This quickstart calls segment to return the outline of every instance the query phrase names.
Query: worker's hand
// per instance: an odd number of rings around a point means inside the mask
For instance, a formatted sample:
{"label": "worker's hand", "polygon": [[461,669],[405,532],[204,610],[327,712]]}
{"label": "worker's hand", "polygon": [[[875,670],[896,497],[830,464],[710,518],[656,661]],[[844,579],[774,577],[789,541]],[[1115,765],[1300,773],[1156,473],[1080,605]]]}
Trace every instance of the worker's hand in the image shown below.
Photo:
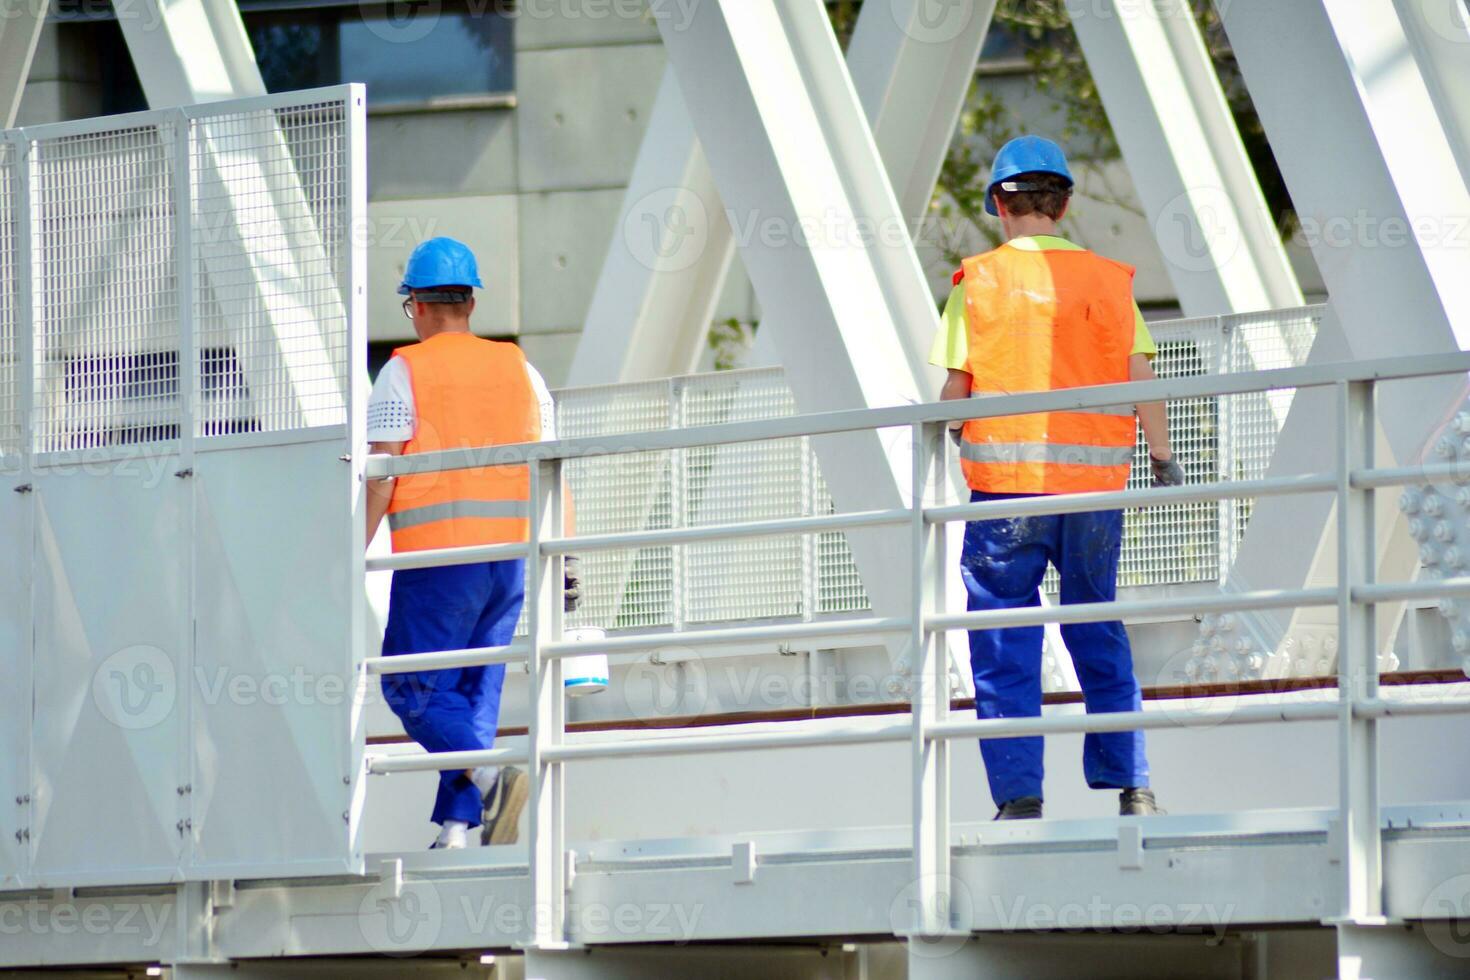
{"label": "worker's hand", "polygon": [[948,427],[949,437],[956,447],[962,446],[962,439],[963,427]]}
{"label": "worker's hand", "polygon": [[579,605],[581,594],[579,570],[579,560],[576,556],[566,555],[563,560],[564,568],[564,612],[575,612]]}
{"label": "worker's hand", "polygon": [[1179,486],[1184,484],[1184,472],[1172,453],[1169,458],[1161,460],[1150,454],[1150,459],[1152,474],[1152,486],[1159,487]]}

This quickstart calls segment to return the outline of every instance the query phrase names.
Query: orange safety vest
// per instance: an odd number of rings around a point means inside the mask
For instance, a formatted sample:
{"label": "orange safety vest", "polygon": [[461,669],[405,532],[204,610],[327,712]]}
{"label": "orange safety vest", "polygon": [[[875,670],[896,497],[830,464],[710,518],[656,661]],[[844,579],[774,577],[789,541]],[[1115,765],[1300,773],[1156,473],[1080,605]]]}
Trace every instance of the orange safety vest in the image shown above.
{"label": "orange safety vest", "polygon": [[[1083,250],[1029,251],[1007,245],[963,261],[971,397],[1127,382],[1135,324],[1132,297],[1133,268]],[[962,468],[971,489],[997,493],[1042,494],[1118,490],[1126,485],[1137,435],[1132,406],[971,420],[964,425],[961,449]]]}
{"label": "orange safety vest", "polygon": [[[521,349],[512,343],[488,341],[469,334],[446,333],[394,351],[408,367],[416,412],[414,434],[404,447],[405,454],[533,442],[540,438],[540,413]],[[529,469],[525,464],[480,467],[397,477],[387,513],[394,552],[526,541],[529,535]]]}

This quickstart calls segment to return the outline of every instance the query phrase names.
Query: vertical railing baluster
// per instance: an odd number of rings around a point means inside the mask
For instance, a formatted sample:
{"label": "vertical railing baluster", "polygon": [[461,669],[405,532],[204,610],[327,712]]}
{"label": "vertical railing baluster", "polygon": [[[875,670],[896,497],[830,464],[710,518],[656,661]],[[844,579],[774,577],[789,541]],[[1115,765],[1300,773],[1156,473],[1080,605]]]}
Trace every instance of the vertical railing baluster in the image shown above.
{"label": "vertical railing baluster", "polygon": [[[938,635],[926,630],[926,619],[943,594],[943,570],[942,525],[929,525],[924,518],[925,495],[931,472],[943,473],[943,424],[914,423],[911,428],[912,454],[911,515],[910,639],[913,686],[911,698],[912,737],[914,886],[918,905],[915,929],[922,936],[950,931],[950,897],[948,807],[948,741],[931,737],[930,727],[947,716],[949,700],[947,656]],[[935,467],[932,456],[941,461]]]}
{"label": "vertical railing baluster", "polygon": [[1353,470],[1373,467],[1376,432],[1376,389],[1372,381],[1337,383],[1338,458],[1337,463],[1338,600],[1339,766],[1339,824],[1344,880],[1342,919],[1361,925],[1382,919],[1381,841],[1379,824],[1377,723],[1374,719],[1354,716],[1353,705],[1360,699],[1378,696],[1376,607],[1371,603],[1356,603],[1351,592],[1356,585],[1372,583],[1376,566],[1375,493],[1372,488],[1354,488],[1350,480]]}
{"label": "vertical railing baluster", "polygon": [[563,762],[548,762],[544,757],[545,748],[561,743],[564,729],[562,661],[544,656],[544,644],[560,640],[562,632],[562,556],[543,556],[540,545],[545,536],[557,537],[563,524],[562,460],[535,459],[530,464],[530,528],[527,563],[528,661],[530,712],[528,728],[529,828],[529,874],[532,893],[530,946],[541,949],[565,946],[566,926]]}

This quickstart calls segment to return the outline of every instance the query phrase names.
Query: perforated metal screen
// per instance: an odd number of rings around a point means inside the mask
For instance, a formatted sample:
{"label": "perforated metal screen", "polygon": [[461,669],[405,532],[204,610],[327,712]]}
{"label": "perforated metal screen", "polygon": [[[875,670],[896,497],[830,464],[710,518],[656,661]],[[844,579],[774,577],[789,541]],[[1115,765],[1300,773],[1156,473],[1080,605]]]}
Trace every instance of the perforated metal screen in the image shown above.
{"label": "perforated metal screen", "polygon": [[[23,443],[38,454],[139,444],[167,450],[186,430],[196,438],[346,424],[348,369],[346,287],[349,148],[345,99],[333,98],[277,98],[247,111],[212,115],[197,109],[119,117],[115,125],[70,124],[16,132],[0,149],[0,332],[5,351],[0,387],[0,447],[14,452]],[[28,289],[34,316],[34,415],[28,441],[19,433],[16,230],[23,218],[30,225]]]}
{"label": "perforated metal screen", "polygon": [[346,311],[340,285],[344,279],[347,153],[344,104],[325,102],[214,117],[197,125],[191,145],[194,211],[194,253],[198,288],[195,299],[200,361],[197,435],[206,437],[242,431],[274,431],[345,423]]}
{"label": "perforated metal screen", "polygon": [[16,343],[17,302],[16,283],[19,273],[16,264],[15,239],[16,235],[14,160],[13,145],[7,142],[0,142],[0,456],[12,457],[19,452],[23,439],[21,427],[19,390],[19,354]]}
{"label": "perforated metal screen", "polygon": [[[616,628],[669,626],[778,617],[805,617],[867,609],[870,603],[842,533],[826,533],[588,555],[584,580],[588,595],[577,621]],[[578,460],[567,468],[576,502],[577,533],[589,534],[833,513],[832,502],[808,439],[787,439],[677,452]],[[707,425],[793,414],[794,402],[780,368],[695,375],[664,381],[563,390],[557,393],[559,433],[567,437],[606,436],[655,428]],[[1227,572],[1249,516],[1250,500],[1160,507],[1127,512],[1119,584],[1137,586],[1220,580]],[[1154,368],[1164,378],[1303,364],[1321,318],[1321,307],[1163,322],[1149,324],[1159,350]],[[1191,483],[1264,476],[1292,392],[1178,400],[1168,405],[1172,446]],[[1141,432],[1129,487],[1148,486],[1147,451]],[[1055,591],[1054,572],[1044,586]]]}

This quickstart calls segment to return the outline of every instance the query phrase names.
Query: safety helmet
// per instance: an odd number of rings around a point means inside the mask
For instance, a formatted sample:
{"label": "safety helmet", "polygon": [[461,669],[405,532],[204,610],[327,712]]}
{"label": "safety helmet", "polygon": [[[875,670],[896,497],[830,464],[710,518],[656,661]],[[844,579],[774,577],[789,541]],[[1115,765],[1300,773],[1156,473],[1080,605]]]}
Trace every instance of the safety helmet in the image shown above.
{"label": "safety helmet", "polygon": [[483,288],[478,274],[477,263],[473,253],[464,243],[450,237],[434,237],[424,241],[415,247],[407,262],[403,280],[397,291],[399,295],[408,295],[414,290],[428,290],[451,286]]}
{"label": "safety helmet", "polygon": [[[1057,143],[1040,136],[1026,135],[1011,140],[1003,145],[995,157],[985,195],[984,210],[992,216],[997,216],[994,199],[994,192],[997,186],[1022,173],[1050,173],[1064,178],[1070,187],[1074,182],[1063,151]],[[1002,190],[1032,190],[1037,188],[1028,186],[1002,187]]]}

